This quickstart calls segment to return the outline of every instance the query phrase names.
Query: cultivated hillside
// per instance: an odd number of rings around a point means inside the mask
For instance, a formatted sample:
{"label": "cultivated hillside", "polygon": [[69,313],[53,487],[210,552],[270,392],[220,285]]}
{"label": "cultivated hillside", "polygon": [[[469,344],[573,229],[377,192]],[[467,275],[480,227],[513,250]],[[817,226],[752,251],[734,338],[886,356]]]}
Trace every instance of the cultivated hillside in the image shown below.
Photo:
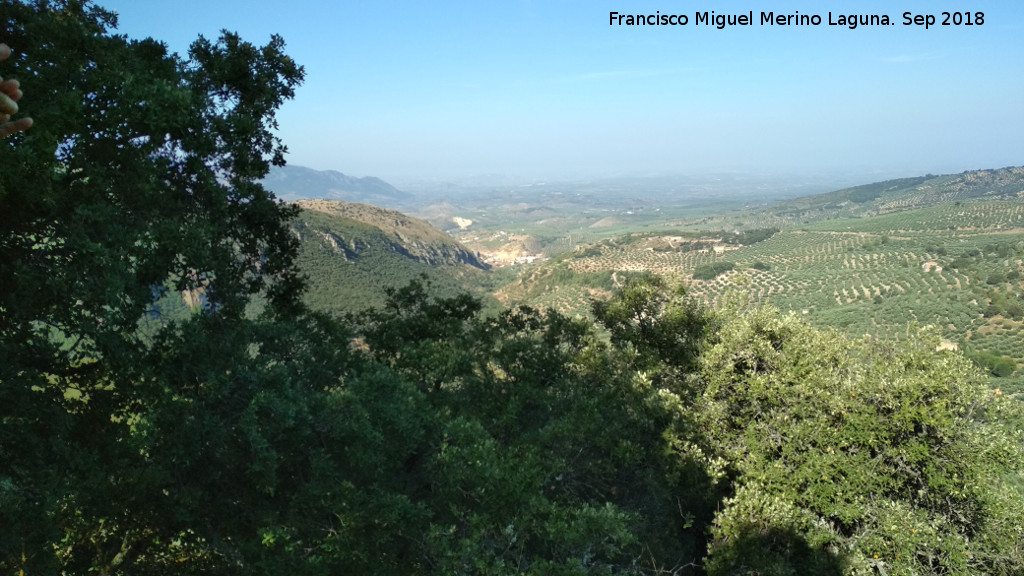
{"label": "cultivated hillside", "polygon": [[828,193],[798,198],[763,209],[764,216],[777,226],[834,218],[848,218],[880,215],[911,209],[924,208],[957,201],[996,200],[1014,201],[1024,199],[1024,167],[1006,167],[1008,168],[975,170],[953,175],[928,175],[890,180],[847,188]]}
{"label": "cultivated hillside", "polygon": [[[958,347],[983,363],[997,376],[1024,375],[1024,207],[1024,168],[970,171],[957,175],[914,177],[870,184],[790,201],[738,215],[709,217],[654,232],[617,233],[599,242],[586,243],[525,272],[496,295],[504,302],[548,306],[570,314],[587,314],[591,298],[607,297],[630,276],[648,273],[666,276],[687,283],[690,293],[715,308],[739,301],[752,305],[770,304],[797,314],[816,326],[836,328],[851,336],[904,337],[912,325],[936,325],[950,347]],[[747,228],[741,223],[776,226],[759,231]]]}

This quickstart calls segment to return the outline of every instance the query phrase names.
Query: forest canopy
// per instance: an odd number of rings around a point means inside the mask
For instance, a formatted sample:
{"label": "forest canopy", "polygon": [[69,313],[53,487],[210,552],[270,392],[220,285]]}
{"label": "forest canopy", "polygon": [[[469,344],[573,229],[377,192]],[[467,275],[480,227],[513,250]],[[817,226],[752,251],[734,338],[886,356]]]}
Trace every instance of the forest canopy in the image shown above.
{"label": "forest canopy", "polygon": [[769,308],[707,310],[681,287],[656,277],[632,278],[608,301],[593,305],[593,322],[524,307],[488,316],[474,297],[433,298],[422,280],[388,292],[384,306],[343,319],[304,308],[294,240],[285,226],[295,211],[269,195],[258,182],[286,151],[273,134],[275,111],[304,77],[278,37],[261,47],[226,32],[216,41],[199,38],[186,56],[172,55],[157,40],[132,41],[112,33],[116,17],[86,1],[2,1],[2,38],[18,52],[1,70],[21,80],[34,128],[0,142],[0,482],[0,570],[11,573],[196,574],[1018,574],[1024,572],[1021,405],[986,386],[986,376],[924,329],[902,342],[850,339]]}

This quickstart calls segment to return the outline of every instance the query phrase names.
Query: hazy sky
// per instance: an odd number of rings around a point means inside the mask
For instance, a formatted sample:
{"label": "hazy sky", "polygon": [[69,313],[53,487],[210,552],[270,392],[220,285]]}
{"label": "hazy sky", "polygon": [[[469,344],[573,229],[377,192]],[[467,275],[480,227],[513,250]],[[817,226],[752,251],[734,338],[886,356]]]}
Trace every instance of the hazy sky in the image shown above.
{"label": "hazy sky", "polygon": [[[101,0],[97,4],[119,12],[120,32],[133,37],[153,36],[182,54],[199,33],[213,38],[225,27],[253,42],[265,43],[273,32],[285,37],[288,53],[306,68],[307,80],[278,116],[291,163],[389,179],[497,174],[546,176],[780,168],[787,170],[846,168],[946,172],[1024,164],[1024,2],[1013,1],[871,3],[851,0],[831,14],[887,14],[896,26],[856,28],[828,25],[829,11],[818,2],[635,0],[454,1],[224,0]],[[903,12],[939,14],[951,8],[985,12],[982,26],[903,26]],[[609,12],[686,14],[687,26],[609,26]],[[695,24],[695,12],[707,10],[722,14],[754,14],[754,25],[719,28]],[[820,14],[821,26],[760,26],[760,12]]]}

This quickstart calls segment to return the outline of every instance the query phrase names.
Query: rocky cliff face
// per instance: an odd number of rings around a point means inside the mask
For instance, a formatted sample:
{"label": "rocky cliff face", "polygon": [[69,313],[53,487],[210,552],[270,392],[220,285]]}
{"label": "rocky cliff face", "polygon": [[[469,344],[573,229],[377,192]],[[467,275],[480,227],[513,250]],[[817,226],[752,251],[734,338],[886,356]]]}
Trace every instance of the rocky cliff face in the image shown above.
{"label": "rocky cliff face", "polygon": [[476,253],[466,248],[443,232],[424,221],[393,210],[364,204],[323,200],[302,200],[295,203],[306,212],[326,215],[330,218],[312,218],[300,216],[292,225],[297,237],[303,242],[319,241],[324,243],[345,260],[357,259],[366,250],[388,250],[410,259],[434,266],[453,265],[465,265],[483,270],[490,267]]}

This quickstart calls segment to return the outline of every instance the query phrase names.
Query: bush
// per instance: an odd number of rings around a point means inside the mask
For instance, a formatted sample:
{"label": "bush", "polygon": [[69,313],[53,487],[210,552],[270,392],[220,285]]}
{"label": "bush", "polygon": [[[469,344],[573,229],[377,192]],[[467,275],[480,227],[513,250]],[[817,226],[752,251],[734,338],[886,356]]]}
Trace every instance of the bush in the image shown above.
{"label": "bush", "polygon": [[696,280],[713,280],[718,276],[734,269],[734,264],[725,262],[715,262],[717,263],[703,264],[696,267],[693,274],[693,278]]}
{"label": "bush", "polygon": [[593,257],[600,257],[602,254],[601,248],[595,246],[586,248],[574,254],[574,258],[580,259],[584,258]]}
{"label": "bush", "polygon": [[996,377],[1010,377],[1016,369],[1016,363],[1012,359],[987,351],[977,351],[979,352],[968,353],[967,356],[974,364]]}

